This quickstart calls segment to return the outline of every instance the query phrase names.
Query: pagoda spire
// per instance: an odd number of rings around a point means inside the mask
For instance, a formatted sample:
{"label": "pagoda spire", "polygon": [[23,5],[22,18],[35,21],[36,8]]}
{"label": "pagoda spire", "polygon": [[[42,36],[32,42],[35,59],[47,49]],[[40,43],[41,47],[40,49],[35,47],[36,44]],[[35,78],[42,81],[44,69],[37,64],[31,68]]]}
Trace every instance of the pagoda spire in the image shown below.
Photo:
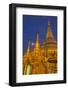
{"label": "pagoda spire", "polygon": [[49,43],[54,44],[54,42],[56,46],[56,41],[54,37],[51,29],[51,24],[49,20],[48,22],[48,27],[45,39],[43,43],[43,46],[41,46],[45,48],[45,47],[49,45],[47,44],[51,44]]}
{"label": "pagoda spire", "polygon": [[37,33],[36,41],[35,45],[35,49],[36,48],[40,47],[39,38],[39,33]]}
{"label": "pagoda spire", "polygon": [[53,39],[54,38],[51,30],[51,24],[49,20],[48,22],[48,28],[46,36],[46,40],[49,39]]}
{"label": "pagoda spire", "polygon": [[27,53],[31,52],[30,51],[30,41],[29,39],[28,44]]}

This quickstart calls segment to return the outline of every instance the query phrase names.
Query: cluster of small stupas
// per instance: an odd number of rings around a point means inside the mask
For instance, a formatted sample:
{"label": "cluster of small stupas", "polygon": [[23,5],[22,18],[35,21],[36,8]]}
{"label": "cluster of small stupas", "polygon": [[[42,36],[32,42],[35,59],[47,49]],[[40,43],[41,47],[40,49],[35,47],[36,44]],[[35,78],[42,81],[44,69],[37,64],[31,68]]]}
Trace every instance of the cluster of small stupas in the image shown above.
{"label": "cluster of small stupas", "polygon": [[37,35],[34,47],[33,47],[31,51],[30,49],[30,41],[28,41],[28,47],[23,57],[23,58],[22,65],[23,63],[22,67],[23,65],[22,69],[23,67],[22,72],[24,75],[39,74],[44,74],[53,73],[57,73],[57,43],[55,39],[51,30],[51,25],[49,21],[48,23],[48,27],[46,36],[42,45],[42,47],[40,46],[39,39],[39,33],[37,33]]}

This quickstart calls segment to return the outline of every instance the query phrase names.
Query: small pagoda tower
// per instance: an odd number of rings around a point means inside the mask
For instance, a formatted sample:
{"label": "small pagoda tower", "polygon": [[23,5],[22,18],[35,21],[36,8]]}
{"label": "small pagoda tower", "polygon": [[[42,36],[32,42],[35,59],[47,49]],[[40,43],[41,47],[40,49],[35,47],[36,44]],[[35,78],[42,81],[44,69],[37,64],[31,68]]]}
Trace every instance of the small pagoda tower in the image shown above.
{"label": "small pagoda tower", "polygon": [[42,53],[41,50],[40,44],[39,41],[39,33],[37,33],[37,35],[35,45],[33,49],[32,50],[31,56],[32,56],[31,64],[33,68],[32,69],[32,74],[43,74],[47,73],[47,69],[45,64],[44,61],[45,63],[45,58]]}
{"label": "small pagoda tower", "polygon": [[[32,50],[32,53],[31,54],[34,59],[36,59],[34,58],[38,59],[42,56],[40,56],[41,54],[41,50],[39,40],[39,33],[37,33],[36,41],[34,46]],[[35,61],[34,60],[34,62],[35,62]]]}

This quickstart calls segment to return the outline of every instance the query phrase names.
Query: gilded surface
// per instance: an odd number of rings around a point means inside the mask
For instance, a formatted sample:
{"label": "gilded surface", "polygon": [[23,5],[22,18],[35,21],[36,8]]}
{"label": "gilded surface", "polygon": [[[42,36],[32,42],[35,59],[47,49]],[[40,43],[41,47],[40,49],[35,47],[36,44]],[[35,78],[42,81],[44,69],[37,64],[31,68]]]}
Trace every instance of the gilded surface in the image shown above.
{"label": "gilded surface", "polygon": [[23,57],[22,66],[23,66],[22,69],[23,67],[22,72],[24,75],[39,74],[44,74],[53,73],[57,73],[57,44],[56,40],[55,40],[51,30],[51,25],[49,21],[48,23],[48,27],[46,36],[42,45],[42,47],[40,47],[39,38],[39,32],[37,35],[34,47],[33,47],[31,51],[30,49],[30,41],[28,41],[28,47]]}

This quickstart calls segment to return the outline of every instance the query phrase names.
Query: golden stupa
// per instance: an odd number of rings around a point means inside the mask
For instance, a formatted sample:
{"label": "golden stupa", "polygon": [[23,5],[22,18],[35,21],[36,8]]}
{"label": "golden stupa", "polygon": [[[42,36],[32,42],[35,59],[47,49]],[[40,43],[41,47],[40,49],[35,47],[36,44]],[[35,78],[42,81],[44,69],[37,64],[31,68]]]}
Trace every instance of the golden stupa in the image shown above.
{"label": "golden stupa", "polygon": [[34,47],[33,47],[31,51],[30,49],[30,40],[28,43],[28,47],[23,57],[23,63],[22,61],[23,66],[22,64],[23,67],[22,72],[24,75],[37,74],[44,74],[53,73],[57,73],[57,43],[55,39],[54,38],[53,34],[51,30],[51,25],[49,20],[48,22],[48,27],[46,36],[44,41],[42,47],[40,47],[39,38],[39,33],[37,33],[37,35]]}

